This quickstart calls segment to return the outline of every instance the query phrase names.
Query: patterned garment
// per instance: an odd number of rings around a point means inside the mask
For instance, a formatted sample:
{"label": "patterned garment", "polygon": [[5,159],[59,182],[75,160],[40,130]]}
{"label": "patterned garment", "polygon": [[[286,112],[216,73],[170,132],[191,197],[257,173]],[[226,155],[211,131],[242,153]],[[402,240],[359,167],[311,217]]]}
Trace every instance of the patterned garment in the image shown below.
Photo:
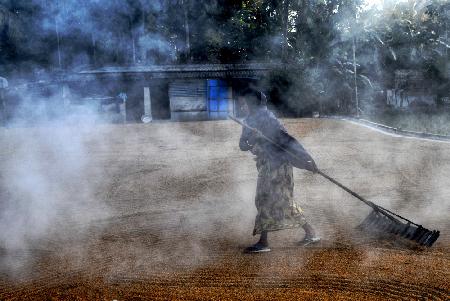
{"label": "patterned garment", "polygon": [[[294,202],[293,195],[294,182],[293,179],[293,166],[279,153],[281,152],[246,128],[243,129],[240,141],[240,148],[244,151],[250,150],[256,157],[258,173],[257,188],[255,202],[257,213],[253,235],[259,234],[263,231],[273,231],[301,227],[307,222],[299,205]],[[261,108],[246,119],[246,123],[252,127],[257,128],[267,136],[275,138],[278,131],[286,131],[285,129],[272,113],[265,108]]]}
{"label": "patterned garment", "polygon": [[273,231],[294,228],[303,226],[306,222],[303,212],[300,206],[294,202],[293,195],[294,184],[293,177],[293,167],[288,163],[284,163],[280,165],[271,166],[270,162],[258,157],[257,162],[258,176],[255,203],[258,212],[255,221],[255,226],[253,231],[253,235],[259,234],[263,231]]}

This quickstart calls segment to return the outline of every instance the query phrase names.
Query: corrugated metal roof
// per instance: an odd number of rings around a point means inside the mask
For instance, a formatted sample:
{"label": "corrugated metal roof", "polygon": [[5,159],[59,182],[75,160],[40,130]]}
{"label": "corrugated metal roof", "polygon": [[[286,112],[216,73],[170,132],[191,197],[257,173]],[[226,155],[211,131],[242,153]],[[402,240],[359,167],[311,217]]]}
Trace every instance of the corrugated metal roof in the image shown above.
{"label": "corrugated metal roof", "polygon": [[259,63],[250,63],[248,64],[198,64],[176,65],[157,65],[141,66],[119,67],[106,67],[98,69],[81,71],[79,74],[97,74],[120,73],[180,73],[185,72],[189,73],[196,72],[221,72],[256,71],[263,71],[273,69],[277,64]]}

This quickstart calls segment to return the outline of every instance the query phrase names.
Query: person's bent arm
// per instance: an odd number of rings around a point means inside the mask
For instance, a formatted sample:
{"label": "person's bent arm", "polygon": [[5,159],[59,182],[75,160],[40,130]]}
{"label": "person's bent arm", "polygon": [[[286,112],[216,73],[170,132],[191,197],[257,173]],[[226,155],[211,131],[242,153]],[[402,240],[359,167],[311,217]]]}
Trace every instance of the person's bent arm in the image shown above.
{"label": "person's bent arm", "polygon": [[256,140],[256,136],[253,132],[253,131],[245,127],[243,127],[243,128],[239,143],[239,146],[242,151],[248,151],[252,149],[255,144]]}

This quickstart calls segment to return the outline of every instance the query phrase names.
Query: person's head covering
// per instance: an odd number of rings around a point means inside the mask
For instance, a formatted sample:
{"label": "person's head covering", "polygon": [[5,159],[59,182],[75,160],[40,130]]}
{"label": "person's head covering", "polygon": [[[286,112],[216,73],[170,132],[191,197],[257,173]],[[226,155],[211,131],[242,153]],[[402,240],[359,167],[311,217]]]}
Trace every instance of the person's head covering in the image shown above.
{"label": "person's head covering", "polygon": [[267,105],[267,98],[265,94],[264,93],[253,88],[246,88],[241,92],[241,96],[245,98],[247,105],[252,108],[263,107]]}

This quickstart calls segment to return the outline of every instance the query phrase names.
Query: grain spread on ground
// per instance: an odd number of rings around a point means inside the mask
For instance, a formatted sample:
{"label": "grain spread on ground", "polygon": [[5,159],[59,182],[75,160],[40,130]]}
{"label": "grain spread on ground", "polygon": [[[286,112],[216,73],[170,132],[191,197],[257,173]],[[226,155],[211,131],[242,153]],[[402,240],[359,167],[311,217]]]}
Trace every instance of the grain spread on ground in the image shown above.
{"label": "grain spread on ground", "polygon": [[[89,220],[88,224],[71,225],[69,229],[62,227],[56,215],[49,235],[36,240],[26,248],[11,250],[0,248],[0,300],[219,300],[233,299],[246,300],[349,300],[423,299],[448,300],[450,289],[450,221],[448,217],[450,187],[446,179],[450,178],[450,144],[446,143],[393,137],[342,121],[307,119],[283,121],[290,133],[299,138],[321,168],[371,200],[430,228],[442,230],[442,235],[431,249],[421,249],[400,240],[372,236],[354,229],[369,212],[369,208],[325,180],[306,171],[294,170],[295,196],[307,215],[314,219],[318,234],[324,239],[318,246],[299,248],[294,243],[301,238],[301,229],[285,230],[271,234],[272,252],[258,255],[243,254],[242,249],[255,241],[252,232],[255,213],[254,198],[257,174],[251,154],[238,151],[240,127],[232,121],[177,123],[159,123],[148,125],[104,125],[96,127],[83,138],[89,163],[83,170],[83,177],[74,176],[70,182],[58,181],[58,171],[51,169],[55,154],[48,153],[47,171],[63,189],[59,190],[61,200],[78,191],[85,185],[91,185],[93,202],[101,202],[106,214]],[[9,163],[21,141],[33,134],[33,129],[10,128],[0,131],[0,182],[4,183],[13,168]],[[41,129],[51,136],[54,129]],[[14,192],[2,191],[2,198]],[[73,212],[81,217],[87,212]]]}

